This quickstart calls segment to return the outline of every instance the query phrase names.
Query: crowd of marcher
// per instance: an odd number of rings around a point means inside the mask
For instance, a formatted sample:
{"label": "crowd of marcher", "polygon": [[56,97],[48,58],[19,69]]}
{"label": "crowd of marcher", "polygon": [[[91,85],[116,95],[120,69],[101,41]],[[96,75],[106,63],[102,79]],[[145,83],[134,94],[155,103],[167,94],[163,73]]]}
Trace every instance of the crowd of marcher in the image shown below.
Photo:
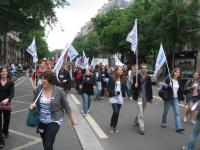
{"label": "crowd of marcher", "polygon": [[[122,66],[111,67],[107,65],[99,64],[94,67],[83,69],[70,63],[62,66],[58,75],[59,82],[55,74],[52,69],[53,67],[48,67],[45,61],[40,61],[39,65],[36,70],[32,70],[30,73],[30,82],[35,96],[36,98],[42,89],[43,89],[37,104],[40,108],[40,121],[37,129],[41,136],[45,150],[52,150],[54,141],[61,124],[63,116],[63,107],[68,114],[72,124],[76,125],[77,123],[75,118],[68,103],[66,95],[73,87],[82,98],[82,113],[85,118],[91,110],[90,105],[92,100],[96,101],[100,101],[107,97],[112,108],[112,113],[110,121],[110,125],[108,131],[110,134],[119,133],[120,131],[118,127],[118,120],[121,107],[124,102],[124,98],[127,97],[130,101],[134,100],[137,101],[138,110],[134,122],[137,127],[138,125],[138,131],[141,135],[145,135],[144,113],[148,103],[152,103],[153,99],[153,94],[151,78],[147,73],[149,67],[144,63],[140,64],[138,70],[136,70],[137,66],[130,66],[126,65]],[[184,86],[181,80],[181,68],[174,68],[171,74],[167,76],[161,85],[161,89],[166,93],[167,97],[163,98],[164,106],[163,113],[161,117],[161,127],[166,128],[167,126],[167,116],[170,106],[173,106],[175,121],[175,131],[178,133],[185,131],[181,124],[181,117],[179,109],[179,103],[184,100],[187,104],[188,108],[183,118],[183,122],[190,122],[194,124],[193,129],[188,141],[187,146],[184,146],[183,149],[194,150],[196,141],[200,130],[200,112],[198,108],[196,110],[192,110],[192,106],[200,99],[200,74],[198,71],[194,71],[193,78],[188,80]],[[11,110],[6,110],[1,107],[1,104],[11,104],[11,100],[14,95],[14,83],[10,77],[6,68],[2,67],[0,71],[0,148],[2,148],[4,144],[4,138],[9,138],[9,126]],[[30,110],[32,110],[37,106],[31,103]]]}

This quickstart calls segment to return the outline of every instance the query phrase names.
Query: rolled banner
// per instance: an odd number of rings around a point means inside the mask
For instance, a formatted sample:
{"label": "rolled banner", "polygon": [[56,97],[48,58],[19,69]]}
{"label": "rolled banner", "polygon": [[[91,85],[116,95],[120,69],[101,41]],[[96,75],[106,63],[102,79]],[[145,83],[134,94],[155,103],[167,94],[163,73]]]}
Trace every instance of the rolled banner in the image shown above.
{"label": "rolled banner", "polygon": [[191,110],[193,111],[198,107],[200,100],[196,102],[195,102],[192,107]]}

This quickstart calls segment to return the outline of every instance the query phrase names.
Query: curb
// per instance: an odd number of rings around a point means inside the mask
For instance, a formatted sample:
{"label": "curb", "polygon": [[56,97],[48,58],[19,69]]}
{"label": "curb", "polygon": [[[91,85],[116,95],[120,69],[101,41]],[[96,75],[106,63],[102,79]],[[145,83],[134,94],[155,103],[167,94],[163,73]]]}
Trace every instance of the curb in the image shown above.
{"label": "curb", "polygon": [[87,119],[84,119],[78,108],[73,101],[73,97],[72,99],[71,94],[68,94],[68,101],[71,107],[74,114],[75,115],[78,122],[78,125],[75,125],[74,128],[79,141],[81,146],[83,150],[104,150],[104,149],[97,137],[93,131],[88,124],[86,120]]}

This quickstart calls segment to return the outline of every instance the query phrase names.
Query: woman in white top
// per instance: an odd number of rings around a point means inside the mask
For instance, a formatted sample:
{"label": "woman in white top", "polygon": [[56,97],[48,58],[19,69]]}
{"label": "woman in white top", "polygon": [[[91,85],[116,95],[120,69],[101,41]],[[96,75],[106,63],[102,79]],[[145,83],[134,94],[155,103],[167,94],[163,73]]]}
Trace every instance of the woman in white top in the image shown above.
{"label": "woman in white top", "polygon": [[109,133],[113,134],[114,132],[117,133],[120,131],[117,128],[117,126],[119,115],[120,110],[121,106],[123,103],[124,102],[123,97],[125,97],[125,92],[127,92],[127,94],[132,101],[132,98],[129,91],[128,92],[127,83],[127,78],[123,75],[123,71],[122,67],[116,67],[113,77],[110,79],[109,80],[108,86],[107,89],[109,93],[109,102],[111,103],[113,111],[113,114],[112,114],[110,126]]}
{"label": "woman in white top", "polygon": [[181,72],[180,68],[174,68],[172,72],[172,78],[167,78],[165,82],[167,83],[167,86],[163,87],[164,88],[170,88],[172,92],[173,93],[168,95],[171,95],[168,100],[164,100],[164,109],[162,117],[162,125],[160,125],[164,128],[166,128],[167,122],[167,114],[169,110],[170,106],[172,106],[174,111],[175,121],[176,132],[180,132],[185,130],[181,127],[180,115],[179,110],[179,101],[183,101],[184,100],[183,93],[183,88],[184,88],[180,80],[181,76]]}

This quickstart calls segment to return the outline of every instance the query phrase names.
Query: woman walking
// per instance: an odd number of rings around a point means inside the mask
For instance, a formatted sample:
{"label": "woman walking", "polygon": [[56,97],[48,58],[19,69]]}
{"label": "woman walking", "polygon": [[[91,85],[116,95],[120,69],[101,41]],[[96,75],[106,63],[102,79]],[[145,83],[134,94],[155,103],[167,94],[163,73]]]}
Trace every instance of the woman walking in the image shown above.
{"label": "woman walking", "polygon": [[130,100],[132,100],[131,94],[129,92],[127,86],[127,78],[123,75],[123,71],[122,67],[116,67],[113,77],[109,79],[108,87],[107,88],[109,95],[109,102],[110,102],[112,106],[113,112],[111,119],[110,127],[109,132],[111,134],[120,132],[119,131],[119,129],[117,127],[119,115],[120,110],[122,105],[124,101],[123,97],[125,97],[125,93],[126,91],[128,95]]}
{"label": "woman walking", "polygon": [[176,132],[178,133],[184,131],[184,130],[181,126],[180,116],[179,109],[179,101],[183,101],[184,99],[183,94],[183,90],[184,88],[180,80],[181,76],[181,72],[180,68],[174,68],[172,74],[172,79],[168,78],[167,78],[165,82],[167,84],[162,87],[165,88],[171,88],[172,94],[172,95],[169,99],[164,101],[164,109],[162,117],[162,125],[160,125],[164,128],[166,128],[167,122],[167,116],[170,106],[172,105],[174,112],[175,120],[175,124]]}
{"label": "woman walking", "polygon": [[53,150],[53,146],[55,139],[56,136],[62,122],[63,121],[64,113],[63,108],[66,111],[72,124],[76,126],[76,123],[70,107],[67,100],[66,95],[62,89],[61,88],[54,85],[54,82],[56,79],[55,73],[48,70],[40,74],[42,78],[41,80],[42,84],[35,91],[34,89],[34,93],[35,99],[39,94],[42,89],[42,92],[36,104],[31,104],[29,109],[32,110],[37,106],[38,108],[39,106],[40,113],[40,117],[39,124],[37,128],[38,133],[39,132],[42,139],[43,143],[44,150]]}
{"label": "woman walking", "polygon": [[86,116],[89,111],[90,113],[90,108],[91,98],[93,94],[94,96],[95,80],[95,79],[92,74],[90,70],[88,69],[87,69],[84,76],[83,77],[82,84],[80,86],[81,92],[83,103],[83,114],[84,118]]}
{"label": "woman walking", "polygon": [[[4,141],[3,134],[5,138],[8,138],[9,134],[9,128],[11,113],[11,107],[12,109],[11,101],[14,96],[14,83],[11,79],[8,73],[8,72],[7,68],[3,67],[0,70],[0,148],[2,148],[4,144]],[[3,127],[2,125],[3,123]]]}
{"label": "woman walking", "polygon": [[190,79],[186,82],[184,90],[187,94],[186,95],[186,100],[188,107],[188,108],[185,115],[183,120],[185,121],[183,122],[187,122],[188,120],[188,115],[189,117],[189,121],[194,124],[195,123],[194,119],[195,113],[196,112],[191,110],[191,109],[193,105],[197,100],[198,102],[200,91],[199,92],[200,88],[200,83],[199,78],[200,80],[200,76],[199,72],[195,71],[193,74],[193,75],[192,79]]}

